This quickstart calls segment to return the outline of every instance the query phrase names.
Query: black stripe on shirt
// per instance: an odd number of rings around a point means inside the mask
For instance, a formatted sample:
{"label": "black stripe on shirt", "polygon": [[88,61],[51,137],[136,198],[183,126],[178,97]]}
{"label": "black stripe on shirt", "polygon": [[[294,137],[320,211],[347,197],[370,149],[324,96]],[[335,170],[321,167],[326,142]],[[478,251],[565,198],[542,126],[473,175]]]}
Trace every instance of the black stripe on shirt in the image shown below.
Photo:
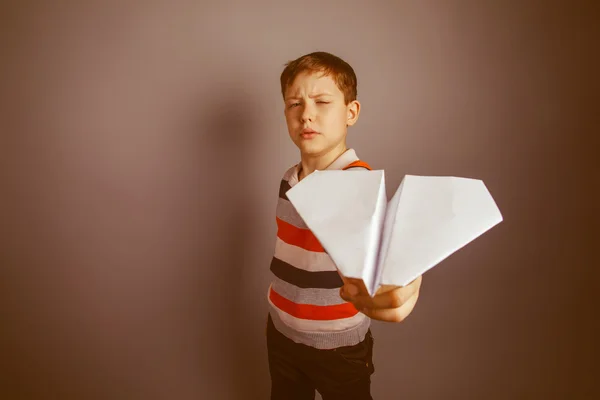
{"label": "black stripe on shirt", "polygon": [[286,200],[290,200],[287,197],[286,192],[292,188],[287,180],[282,180],[280,186],[279,193],[279,197]]}
{"label": "black stripe on shirt", "polygon": [[343,282],[337,271],[308,271],[297,268],[275,257],[273,257],[270,267],[271,272],[280,279],[286,282],[301,288],[308,288],[331,289],[339,288],[343,286]]}

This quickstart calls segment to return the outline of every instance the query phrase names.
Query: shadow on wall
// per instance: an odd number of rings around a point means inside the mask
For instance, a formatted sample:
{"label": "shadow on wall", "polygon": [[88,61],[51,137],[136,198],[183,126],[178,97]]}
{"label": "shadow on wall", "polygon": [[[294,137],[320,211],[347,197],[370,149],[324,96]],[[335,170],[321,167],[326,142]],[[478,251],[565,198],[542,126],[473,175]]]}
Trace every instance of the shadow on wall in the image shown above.
{"label": "shadow on wall", "polygon": [[[198,151],[203,155],[200,163],[201,231],[199,237],[201,244],[198,287],[200,291],[201,312],[206,314],[203,319],[211,325],[199,327],[205,340],[202,347],[201,358],[210,357],[201,364],[216,366],[216,370],[210,371],[214,378],[223,382],[215,394],[224,399],[261,399],[267,397],[269,375],[263,377],[257,364],[266,363],[266,352],[263,342],[257,342],[257,336],[247,328],[256,325],[254,319],[265,319],[260,299],[248,299],[244,297],[244,276],[251,270],[250,257],[255,212],[253,208],[256,186],[252,184],[256,171],[252,164],[256,148],[253,144],[260,133],[255,111],[251,106],[252,102],[231,98],[225,94],[216,100],[212,97],[198,120]],[[221,85],[215,93],[224,93]],[[205,281],[210,276],[210,282]]]}
{"label": "shadow on wall", "polygon": [[[107,160],[108,150],[92,151],[102,146],[87,147],[77,136],[69,137],[69,148],[64,167],[57,167],[40,152],[31,157],[46,167],[41,177],[23,173],[24,185],[27,200],[13,205],[15,217],[6,221],[13,234],[14,249],[2,257],[0,305],[4,317],[0,337],[1,368],[6,361],[8,374],[0,374],[0,398],[128,399],[265,399],[270,378],[257,365],[266,363],[263,338],[247,328],[265,318],[259,299],[244,298],[242,291],[254,224],[253,145],[258,126],[249,102],[242,103],[227,97],[199,101],[185,101],[184,108],[197,107],[187,115],[174,115],[175,124],[159,131],[160,144],[138,149],[132,167]],[[144,146],[125,129],[116,147]],[[15,237],[23,215],[27,216],[26,232]],[[47,190],[45,182],[58,182],[57,189]],[[106,191],[99,182],[108,182],[113,189]],[[153,117],[149,123],[161,123],[160,117]]]}

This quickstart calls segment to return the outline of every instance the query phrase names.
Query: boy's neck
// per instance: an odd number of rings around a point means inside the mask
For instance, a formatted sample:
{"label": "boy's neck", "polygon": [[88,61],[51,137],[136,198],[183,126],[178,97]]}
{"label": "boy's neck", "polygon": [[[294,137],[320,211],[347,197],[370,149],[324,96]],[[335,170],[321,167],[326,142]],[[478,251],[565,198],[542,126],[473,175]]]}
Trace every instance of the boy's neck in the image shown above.
{"label": "boy's neck", "polygon": [[346,143],[341,143],[341,144],[330,150],[326,153],[316,156],[301,154],[301,167],[298,176],[298,182],[304,178],[316,170],[324,170],[330,166],[335,160],[348,150]]}

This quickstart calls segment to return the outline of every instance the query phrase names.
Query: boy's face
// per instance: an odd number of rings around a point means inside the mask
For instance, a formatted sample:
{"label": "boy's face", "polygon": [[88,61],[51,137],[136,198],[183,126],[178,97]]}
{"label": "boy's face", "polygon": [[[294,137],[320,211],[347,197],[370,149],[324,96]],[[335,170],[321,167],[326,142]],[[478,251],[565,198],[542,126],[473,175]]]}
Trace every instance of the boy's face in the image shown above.
{"label": "boy's face", "polygon": [[292,140],[300,150],[303,155],[320,156],[339,146],[345,146],[347,127],[353,125],[358,118],[360,105],[357,100],[346,105],[343,93],[330,76],[325,76],[321,73],[304,72],[298,75],[285,92],[285,116],[289,134]]}

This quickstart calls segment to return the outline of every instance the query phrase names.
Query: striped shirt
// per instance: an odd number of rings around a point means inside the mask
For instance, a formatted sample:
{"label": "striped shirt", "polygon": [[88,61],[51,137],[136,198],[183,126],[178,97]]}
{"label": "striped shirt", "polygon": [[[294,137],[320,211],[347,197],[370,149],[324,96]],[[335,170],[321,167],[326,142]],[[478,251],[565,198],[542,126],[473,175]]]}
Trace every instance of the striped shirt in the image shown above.
{"label": "striped shirt", "polygon": [[[363,340],[370,325],[370,319],[340,297],[339,292],[343,282],[333,261],[306,225],[286,196],[286,192],[298,182],[299,163],[286,171],[281,182],[276,213],[277,233],[274,256],[270,266],[273,277],[268,293],[270,315],[277,330],[295,342],[321,349],[327,349],[355,345]],[[326,170],[336,170],[371,169],[369,165],[359,160],[354,150],[349,149],[331,164]]]}

